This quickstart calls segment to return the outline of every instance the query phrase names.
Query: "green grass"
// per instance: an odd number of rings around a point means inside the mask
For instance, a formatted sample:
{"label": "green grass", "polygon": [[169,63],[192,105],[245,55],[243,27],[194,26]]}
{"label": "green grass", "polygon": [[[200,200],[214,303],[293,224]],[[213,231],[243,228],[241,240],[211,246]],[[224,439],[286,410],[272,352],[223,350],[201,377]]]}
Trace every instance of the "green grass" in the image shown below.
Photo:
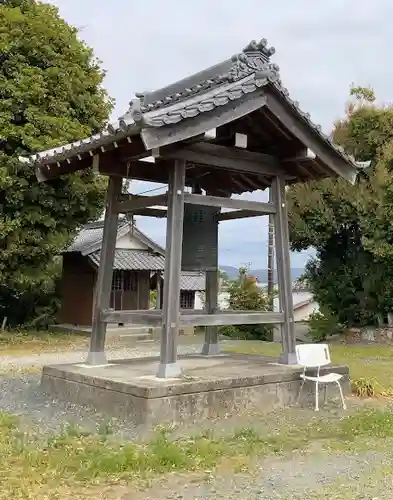
{"label": "green grass", "polygon": [[[393,440],[393,412],[389,409],[362,408],[345,417],[330,415],[311,417],[304,413],[296,418],[283,419],[277,424],[277,419],[270,419],[270,425],[262,425],[259,430],[253,427],[243,428],[225,435],[215,435],[213,431],[200,435],[174,439],[166,429],[158,430],[152,439],[145,443],[122,442],[110,435],[108,427],[104,426],[101,434],[93,435],[81,432],[73,427],[66,428],[63,433],[44,442],[21,432],[16,417],[0,412],[0,476],[2,480],[0,499],[48,499],[63,498],[58,492],[65,488],[74,493],[85,486],[127,483],[131,485],[155,476],[174,472],[219,470],[224,461],[226,467],[233,467],[234,471],[247,468],[252,458],[284,454],[296,450],[306,450],[311,444],[320,443],[320,449],[335,449],[335,453],[345,450],[391,447]],[[86,498],[79,493],[75,498]]]}
{"label": "green grass", "polygon": [[[358,345],[330,344],[332,363],[337,364],[344,364],[349,366],[351,379],[355,390],[361,395],[366,396],[380,395],[387,396],[393,396],[393,347],[385,345]],[[244,341],[226,347],[226,350],[233,352],[249,354],[259,354],[268,356],[279,357],[281,346],[278,344],[254,341]],[[367,387],[371,388],[367,394]]]}

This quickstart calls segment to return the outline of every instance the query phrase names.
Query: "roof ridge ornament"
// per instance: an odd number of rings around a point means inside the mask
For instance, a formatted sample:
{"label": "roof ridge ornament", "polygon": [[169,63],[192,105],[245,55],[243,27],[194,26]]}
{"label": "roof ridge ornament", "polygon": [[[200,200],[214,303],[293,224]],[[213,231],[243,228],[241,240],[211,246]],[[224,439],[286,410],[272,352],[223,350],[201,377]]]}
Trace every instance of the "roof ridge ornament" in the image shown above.
{"label": "roof ridge ornament", "polygon": [[121,130],[125,131],[133,125],[138,124],[139,126],[143,126],[143,111],[142,106],[144,95],[138,93],[135,98],[130,101],[129,106],[130,106],[127,112],[119,118],[118,122]]}
{"label": "roof ridge ornament", "polygon": [[255,73],[255,78],[258,80],[266,78],[270,81],[277,81],[279,78],[279,65],[270,62],[270,56],[275,53],[275,47],[268,47],[268,41],[264,38],[257,42],[253,39],[243,50],[240,54],[234,55],[231,59],[233,63],[228,75],[228,81],[236,81]]}
{"label": "roof ridge ornament", "polygon": [[268,47],[268,43],[267,39],[263,38],[258,42],[254,40],[253,40],[243,49],[243,53],[253,53],[257,52],[262,54],[266,59],[268,61],[270,57],[271,56],[276,52],[275,47],[271,46],[272,47]]}

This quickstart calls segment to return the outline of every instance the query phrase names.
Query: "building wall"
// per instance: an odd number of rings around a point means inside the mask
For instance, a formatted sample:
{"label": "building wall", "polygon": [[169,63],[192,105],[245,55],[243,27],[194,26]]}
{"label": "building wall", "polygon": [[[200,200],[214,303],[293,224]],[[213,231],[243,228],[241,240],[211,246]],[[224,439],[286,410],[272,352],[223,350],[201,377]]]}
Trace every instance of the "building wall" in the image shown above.
{"label": "building wall", "polygon": [[299,322],[308,321],[312,313],[318,311],[319,309],[318,304],[314,301],[313,301],[309,303],[301,306],[294,309],[294,316],[295,322]]}
{"label": "building wall", "polygon": [[[84,257],[77,253],[66,253],[63,258],[63,268],[60,288],[61,292],[61,305],[58,317],[58,321],[63,324],[68,324],[82,326],[91,326],[93,310],[94,293],[97,271],[89,262],[88,257]],[[117,290],[112,290],[110,304],[111,307],[117,310],[124,310],[149,309],[149,283],[150,275],[149,271],[137,271],[139,272],[125,271],[133,275],[131,282],[136,283],[131,289],[123,291]]]}
{"label": "building wall", "polygon": [[[313,312],[317,312],[319,309],[318,303],[314,300],[310,292],[293,292],[294,316],[295,322],[308,321],[310,316]],[[277,296],[274,300],[274,310],[277,311],[279,310],[279,301]]]}
{"label": "building wall", "polygon": [[[119,286],[112,290],[111,297],[110,307],[116,310],[132,310],[149,309],[150,282],[149,284],[150,275],[149,271],[131,271],[125,270],[120,272],[119,278],[123,278],[123,283],[118,283]],[[113,281],[116,282],[116,277]],[[115,271],[115,277],[117,272]]]}
{"label": "building wall", "polygon": [[138,271],[138,309],[141,310],[149,309],[150,305],[150,271]]}
{"label": "building wall", "polygon": [[148,249],[147,245],[146,245],[133,236],[132,238],[131,232],[119,238],[116,243],[116,248],[119,249],[125,249],[142,250],[146,250]]}
{"label": "building wall", "polygon": [[58,319],[60,323],[84,326],[91,325],[93,305],[93,293],[96,274],[95,269],[91,266],[86,258],[77,253],[68,253],[63,256],[63,269],[60,287],[61,293],[61,307],[59,313]]}

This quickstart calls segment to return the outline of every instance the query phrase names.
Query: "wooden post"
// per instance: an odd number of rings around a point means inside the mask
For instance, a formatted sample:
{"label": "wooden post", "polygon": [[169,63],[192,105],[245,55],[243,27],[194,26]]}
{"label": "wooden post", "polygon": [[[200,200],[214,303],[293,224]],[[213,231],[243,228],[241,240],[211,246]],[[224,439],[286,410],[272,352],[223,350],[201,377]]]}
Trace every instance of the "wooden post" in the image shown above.
{"label": "wooden post", "polygon": [[[217,312],[218,304],[218,268],[214,271],[206,271],[205,300],[205,306],[207,314],[213,314]],[[218,326],[205,326],[205,339],[202,351],[202,355],[215,355],[219,354],[220,350],[218,338]]]}
{"label": "wooden post", "polygon": [[89,351],[87,359],[88,364],[96,365],[105,364],[107,361],[105,351],[106,323],[101,320],[100,313],[102,309],[109,309],[112,284],[113,266],[116,244],[118,224],[118,214],[114,212],[113,208],[119,195],[121,194],[122,178],[110,176],[108,183],[106,207],[104,223],[103,237],[95,293],[92,329]]}
{"label": "wooden post", "polygon": [[174,165],[169,174],[168,191],[168,204],[167,219],[166,242],[166,251],[164,281],[162,330],[160,352],[160,365],[156,376],[162,378],[177,377],[182,373],[177,361],[177,341],[179,326],[180,304],[180,286],[184,207],[185,166],[186,162],[183,160],[175,160]]}
{"label": "wooden post", "polygon": [[279,294],[280,311],[284,314],[284,322],[281,326],[282,352],[280,356],[280,362],[284,364],[297,364],[297,359],[295,349],[294,314],[293,307],[292,284],[290,260],[289,237],[288,220],[285,196],[285,180],[281,177],[277,177],[273,180],[272,187],[272,196],[277,209],[275,217],[275,228],[274,228],[276,247],[277,271]]}
{"label": "wooden post", "polygon": [[161,292],[162,288],[161,283],[161,273],[159,270],[156,275],[156,304],[155,309],[161,309]]}

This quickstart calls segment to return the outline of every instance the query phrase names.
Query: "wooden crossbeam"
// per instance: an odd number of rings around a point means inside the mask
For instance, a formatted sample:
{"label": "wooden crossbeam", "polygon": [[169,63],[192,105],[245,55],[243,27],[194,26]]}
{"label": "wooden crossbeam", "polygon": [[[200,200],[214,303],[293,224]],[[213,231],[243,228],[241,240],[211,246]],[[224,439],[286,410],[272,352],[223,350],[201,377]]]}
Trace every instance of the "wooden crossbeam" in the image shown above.
{"label": "wooden crossbeam", "polygon": [[218,219],[220,222],[225,221],[239,219],[253,217],[264,215],[260,213],[262,212],[257,211],[245,210],[233,210],[235,211],[228,212],[224,212],[220,214],[219,213]]}
{"label": "wooden crossbeam", "polygon": [[140,209],[133,211],[133,215],[142,216],[152,217],[161,218],[166,218],[167,216],[167,210],[165,209],[147,208],[143,208],[145,209]]}
{"label": "wooden crossbeam", "polygon": [[276,213],[276,208],[273,204],[261,202],[244,200],[220,197],[214,196],[185,193],[184,198],[184,202],[186,203],[209,206],[246,210],[257,212],[259,212],[259,215]]}
{"label": "wooden crossbeam", "polygon": [[136,211],[136,210],[154,206],[157,205],[167,205],[167,194],[160,194],[162,195],[150,196],[145,196],[131,195],[129,200],[117,202],[114,209],[117,213],[127,213]]}
{"label": "wooden crossbeam", "polygon": [[273,312],[234,311],[225,311],[215,314],[180,314],[180,324],[190,326],[215,326],[230,325],[253,324],[279,324],[284,322],[284,317],[283,313]]}
{"label": "wooden crossbeam", "polygon": [[[208,314],[204,311],[188,310],[182,310],[179,312],[180,320],[179,326],[215,326],[228,325],[251,324],[280,324],[284,322],[284,316],[282,312],[238,311],[226,310],[216,314]],[[101,320],[106,323],[114,323],[135,324],[155,326],[161,326],[162,322],[162,310],[130,310],[116,311],[112,309],[102,310],[100,316]]]}
{"label": "wooden crossbeam", "polygon": [[101,311],[100,317],[103,322],[110,323],[119,324],[117,323],[132,324],[155,326],[160,326],[162,323],[162,311],[158,310],[124,310],[120,311],[111,309],[107,309]]}
{"label": "wooden crossbeam", "polygon": [[163,158],[180,158],[193,163],[211,166],[228,170],[263,175],[274,176],[278,175],[292,178],[282,166],[277,159],[272,156],[263,153],[253,152],[234,147],[228,147],[202,142],[181,147],[173,147],[166,149],[161,149],[160,152]]}

